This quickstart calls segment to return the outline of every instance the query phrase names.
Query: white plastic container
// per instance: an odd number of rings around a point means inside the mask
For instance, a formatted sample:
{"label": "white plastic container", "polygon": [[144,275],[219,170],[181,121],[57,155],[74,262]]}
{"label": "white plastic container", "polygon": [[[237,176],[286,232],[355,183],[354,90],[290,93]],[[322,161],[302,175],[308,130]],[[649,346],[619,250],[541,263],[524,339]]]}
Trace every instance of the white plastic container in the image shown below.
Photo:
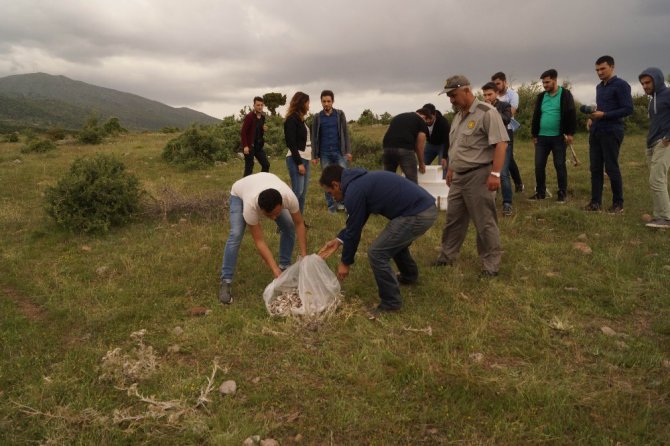
{"label": "white plastic container", "polygon": [[435,198],[438,209],[447,211],[447,197],[449,192],[449,188],[442,176],[443,174],[443,170],[441,166],[437,165],[426,166],[426,173],[424,174],[418,173],[418,184],[427,191]]}

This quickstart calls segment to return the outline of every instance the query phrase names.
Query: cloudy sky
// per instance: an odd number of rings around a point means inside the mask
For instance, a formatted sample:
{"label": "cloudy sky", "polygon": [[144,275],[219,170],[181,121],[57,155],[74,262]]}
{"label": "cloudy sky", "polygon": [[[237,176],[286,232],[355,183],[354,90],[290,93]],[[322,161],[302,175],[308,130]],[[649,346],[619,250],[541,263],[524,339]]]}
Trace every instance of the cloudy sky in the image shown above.
{"label": "cloudy sky", "polygon": [[44,72],[136,94],[174,106],[185,106],[219,117],[236,113],[255,96],[274,90],[291,96],[298,89],[312,95],[312,112],[321,108],[317,97],[323,88],[335,90],[336,108],[342,108],[352,120],[365,108],[394,114],[415,109],[429,101],[444,110],[450,107],[445,96],[437,96],[447,76],[465,73],[476,87],[483,85],[495,71],[504,71],[516,86],[536,80],[544,69],[557,68],[560,80],[570,80],[577,100],[588,104],[595,98],[594,60],[605,53],[615,57],[618,74],[640,92],[636,76],[647,66],[658,66],[667,74],[670,69],[670,1],[666,0],[476,0],[464,1],[442,0],[342,0],[329,2],[236,0],[0,0],[0,77],[35,72]]}

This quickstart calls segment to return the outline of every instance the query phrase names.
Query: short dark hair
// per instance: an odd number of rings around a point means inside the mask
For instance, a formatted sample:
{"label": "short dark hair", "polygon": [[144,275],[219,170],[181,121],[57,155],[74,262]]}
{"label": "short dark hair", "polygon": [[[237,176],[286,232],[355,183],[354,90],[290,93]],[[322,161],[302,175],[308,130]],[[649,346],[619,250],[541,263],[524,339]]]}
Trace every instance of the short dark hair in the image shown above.
{"label": "short dark hair", "polygon": [[599,65],[603,63],[607,63],[610,66],[614,66],[615,64],[613,56],[605,55],[600,57],[596,60],[595,65]]}
{"label": "short dark hair", "polygon": [[436,114],[436,109],[435,105],[431,103],[426,103],[428,104],[424,104],[422,108],[427,110],[431,112],[432,115]]}
{"label": "short dark hair", "polygon": [[334,95],[333,91],[329,90],[323,90],[320,95],[320,99],[321,99],[325,96],[330,96],[333,101],[334,101]]}
{"label": "short dark hair", "polygon": [[258,197],[258,204],[261,209],[266,212],[271,212],[275,209],[277,205],[282,205],[283,203],[282,197],[278,190],[271,188],[262,191]]}
{"label": "short dark hair", "polygon": [[332,187],[333,181],[340,182],[344,168],[338,164],[331,164],[324,168],[323,169],[322,174],[319,180],[319,184],[328,187]]}
{"label": "short dark hair", "polygon": [[499,80],[506,81],[506,76],[504,72],[498,72],[494,74],[493,74],[491,78],[491,81]]}
{"label": "short dark hair", "polygon": [[425,117],[432,118],[434,114],[432,111],[424,107],[417,110],[415,112]]}
{"label": "short dark hair", "polygon": [[540,79],[545,79],[543,78],[548,77],[554,80],[557,79],[558,74],[556,70],[552,68],[552,69],[547,70],[541,74]]}
{"label": "short dark hair", "polygon": [[481,89],[484,90],[493,90],[494,92],[498,92],[498,89],[495,83],[493,82],[488,82],[482,86]]}
{"label": "short dark hair", "polygon": [[253,100],[254,104],[256,102],[260,102],[264,103],[264,99],[262,97],[258,96],[256,96],[256,98],[255,96]]}

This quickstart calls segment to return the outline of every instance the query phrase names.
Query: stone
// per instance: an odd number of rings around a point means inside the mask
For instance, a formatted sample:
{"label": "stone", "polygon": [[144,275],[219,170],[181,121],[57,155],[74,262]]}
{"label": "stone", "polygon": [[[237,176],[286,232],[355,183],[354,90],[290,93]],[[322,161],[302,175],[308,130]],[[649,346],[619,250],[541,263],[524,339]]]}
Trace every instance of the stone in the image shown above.
{"label": "stone", "polygon": [[223,395],[228,395],[233,394],[235,393],[237,388],[236,383],[234,380],[228,380],[223,382],[219,388],[219,392]]}
{"label": "stone", "polygon": [[616,336],[617,334],[613,329],[607,326],[603,326],[602,328],[601,326],[601,332],[607,336]]}
{"label": "stone", "polygon": [[643,222],[647,223],[652,221],[653,219],[653,218],[650,214],[644,213],[646,214],[642,214],[641,218]]}
{"label": "stone", "polygon": [[169,346],[167,350],[169,354],[170,353],[179,353],[180,349],[180,347],[178,344],[174,344],[174,345]]}
{"label": "stone", "polygon": [[587,240],[588,238],[587,234],[583,233],[579,235],[578,235],[577,239],[583,241]]}
{"label": "stone", "polygon": [[182,335],[184,331],[180,326],[176,326],[172,331],[175,336],[180,336]]}
{"label": "stone", "polygon": [[477,353],[479,352],[475,353],[471,353],[469,356],[470,359],[475,362],[479,363],[483,361],[484,357],[485,356],[481,353]]}
{"label": "stone", "polygon": [[188,310],[188,314],[191,316],[203,316],[207,315],[209,311],[206,307],[193,307]]}
{"label": "stone", "polygon": [[271,438],[267,438],[260,441],[260,446],[279,446],[279,442],[276,440]]}
{"label": "stone", "polygon": [[585,243],[581,242],[574,242],[572,247],[580,251],[585,254],[590,254],[592,253],[592,249]]}
{"label": "stone", "polygon": [[99,276],[103,276],[108,272],[109,268],[106,266],[101,266],[96,269],[96,274]]}

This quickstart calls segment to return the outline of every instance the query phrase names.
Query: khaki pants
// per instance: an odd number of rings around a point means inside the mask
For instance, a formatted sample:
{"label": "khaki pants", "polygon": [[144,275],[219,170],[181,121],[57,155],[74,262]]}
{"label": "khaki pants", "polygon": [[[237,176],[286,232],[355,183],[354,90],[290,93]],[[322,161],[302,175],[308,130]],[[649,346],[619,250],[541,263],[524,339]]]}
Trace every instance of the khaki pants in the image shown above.
{"label": "khaki pants", "polygon": [[649,178],[649,182],[653,203],[653,217],[670,220],[670,199],[668,189],[667,175],[670,168],[670,146],[664,146],[660,140],[652,147],[647,149],[647,162],[650,169]]}
{"label": "khaki pants", "polygon": [[460,250],[467,233],[470,219],[474,222],[477,232],[477,250],[482,262],[482,269],[491,272],[498,272],[501,259],[501,254],[500,236],[495,205],[495,192],[488,191],[487,180],[490,173],[490,166],[483,167],[462,175],[454,173],[448,197],[447,220],[442,236],[441,253],[438,260],[453,263],[458,259]]}

